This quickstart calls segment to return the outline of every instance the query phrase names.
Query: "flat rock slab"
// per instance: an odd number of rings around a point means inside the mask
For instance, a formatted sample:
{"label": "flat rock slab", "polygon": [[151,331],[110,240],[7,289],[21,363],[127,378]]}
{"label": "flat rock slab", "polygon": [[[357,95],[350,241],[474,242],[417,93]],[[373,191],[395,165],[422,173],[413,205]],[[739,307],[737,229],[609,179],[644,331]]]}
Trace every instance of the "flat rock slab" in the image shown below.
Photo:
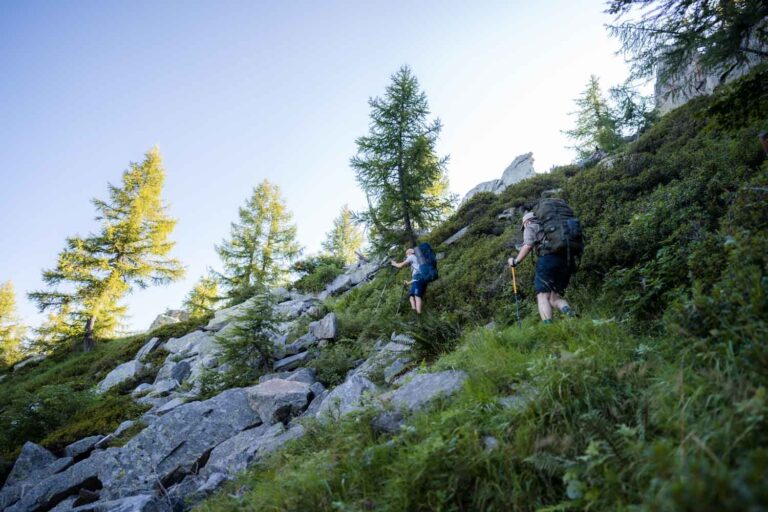
{"label": "flat rock slab", "polygon": [[93,450],[98,443],[105,437],[101,435],[94,435],[75,442],[65,447],[65,455],[69,457],[76,458]]}
{"label": "flat rock slab", "polygon": [[376,385],[368,379],[359,375],[352,375],[343,383],[332,390],[321,403],[316,416],[321,419],[337,419],[343,416],[361,408],[366,394],[371,394],[376,393],[377,389]]}
{"label": "flat rock slab", "polygon": [[303,352],[298,354],[278,360],[273,365],[273,370],[278,371],[286,371],[296,369],[307,361],[310,360],[311,356],[309,352]]}
{"label": "flat rock slab", "polygon": [[143,361],[146,357],[159,348],[163,344],[159,337],[153,337],[136,353],[135,359],[139,361]]}
{"label": "flat rock slab", "polygon": [[118,366],[109,373],[97,386],[96,391],[101,394],[105,392],[111,388],[129,380],[137,377],[144,367],[143,363],[136,360],[132,360]]}
{"label": "flat rock slab", "polygon": [[461,371],[449,370],[443,372],[414,375],[411,381],[395,391],[390,398],[395,408],[413,411],[419,410],[425,405],[441,396],[450,396],[459,390],[467,378],[466,372]]}
{"label": "flat rock slab", "polygon": [[407,369],[409,364],[413,359],[406,357],[400,357],[395,360],[391,365],[384,370],[384,380],[387,384],[391,384],[393,380]]}
{"label": "flat rock slab", "polygon": [[78,507],[74,509],[78,512],[169,512],[173,509],[161,499],[149,494],[142,494],[105,502],[98,502]]}
{"label": "flat rock slab", "polygon": [[302,382],[312,386],[316,381],[316,371],[312,368],[299,368],[299,369],[292,371],[273,373],[261,376],[259,379],[259,384],[274,379],[281,379],[291,381]]}
{"label": "flat rock slab", "polygon": [[257,411],[262,422],[268,425],[280,422],[285,423],[291,418],[300,414],[307,408],[311,392],[307,383],[277,379],[272,379],[246,389],[249,403],[252,409]]}
{"label": "flat rock slab", "polygon": [[184,404],[185,400],[182,398],[176,397],[156,409],[154,413],[161,416]]}

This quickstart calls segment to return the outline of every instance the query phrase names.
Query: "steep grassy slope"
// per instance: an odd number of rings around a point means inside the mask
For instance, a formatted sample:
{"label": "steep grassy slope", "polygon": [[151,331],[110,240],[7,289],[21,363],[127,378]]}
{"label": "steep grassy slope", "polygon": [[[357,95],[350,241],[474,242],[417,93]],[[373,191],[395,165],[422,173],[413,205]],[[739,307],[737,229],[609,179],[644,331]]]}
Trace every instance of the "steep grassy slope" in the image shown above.
{"label": "steep grassy slope", "polygon": [[[382,275],[334,303],[346,338],[341,346],[361,346],[398,328],[413,331],[425,369],[460,368],[468,372],[471,379],[458,400],[443,403],[412,419],[408,427],[393,435],[377,435],[370,425],[371,411],[333,425],[312,427],[308,436],[246,475],[225,493],[201,506],[206,510],[759,510],[768,507],[768,405],[765,386],[768,375],[768,166],[756,134],[768,128],[768,68],[763,67],[711,97],[695,100],[667,116],[610,164],[581,171],[567,166],[511,187],[500,196],[478,194],[430,237],[443,256],[439,280],[429,289],[429,316],[418,322],[398,308],[402,275]],[[519,237],[519,215],[551,188],[569,201],[585,224],[589,247],[569,295],[583,318],[542,326],[537,322],[532,297],[532,266],[526,263],[521,269],[524,328],[514,327],[514,304],[505,261]],[[470,233],[453,246],[441,242],[467,224]],[[336,359],[328,358],[327,364],[340,373],[345,368]],[[515,208],[512,221],[497,217],[508,208]],[[506,406],[498,399],[514,395],[517,406]],[[501,327],[489,330],[478,327],[491,320]]]}

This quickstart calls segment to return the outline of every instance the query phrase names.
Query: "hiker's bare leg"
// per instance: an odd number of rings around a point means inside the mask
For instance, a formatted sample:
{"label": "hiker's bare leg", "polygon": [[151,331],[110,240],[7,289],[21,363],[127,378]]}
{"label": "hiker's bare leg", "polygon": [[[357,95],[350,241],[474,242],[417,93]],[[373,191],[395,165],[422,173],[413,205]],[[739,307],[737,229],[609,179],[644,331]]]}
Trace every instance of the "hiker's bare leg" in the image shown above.
{"label": "hiker's bare leg", "polygon": [[416,296],[411,296],[409,297],[410,301],[410,304],[412,309],[417,310]]}
{"label": "hiker's bare leg", "polygon": [[550,303],[550,293],[538,293],[537,296],[538,309],[542,320],[552,320],[552,307]]}
{"label": "hiker's bare leg", "polygon": [[423,299],[420,297],[413,297],[415,300],[415,309],[417,314],[421,314],[423,305]]}
{"label": "hiker's bare leg", "polygon": [[549,301],[552,306],[557,308],[557,309],[562,311],[564,307],[570,307],[568,302],[557,293],[552,291],[550,295]]}

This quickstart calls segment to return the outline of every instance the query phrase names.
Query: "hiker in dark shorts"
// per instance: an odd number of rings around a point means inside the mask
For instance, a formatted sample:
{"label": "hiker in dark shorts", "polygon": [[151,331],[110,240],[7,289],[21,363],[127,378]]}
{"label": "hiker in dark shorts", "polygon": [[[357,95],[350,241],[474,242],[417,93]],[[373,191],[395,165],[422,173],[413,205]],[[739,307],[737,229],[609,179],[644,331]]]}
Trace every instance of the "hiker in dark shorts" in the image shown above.
{"label": "hiker in dark shorts", "polygon": [[[535,279],[534,283],[539,313],[544,323],[551,323],[553,314],[552,308],[555,307],[568,316],[575,316],[574,312],[563,296],[570,280],[572,269],[567,256],[563,254],[545,254],[539,256],[535,269]],[[523,246],[518,255],[509,259],[508,264],[513,267],[522,262],[532,250],[538,247],[544,238],[541,225],[532,211],[524,215],[522,221],[524,229],[523,238]]]}
{"label": "hiker in dark shorts", "polygon": [[423,304],[427,286],[428,283],[418,278],[419,268],[419,263],[414,249],[410,248],[406,250],[406,258],[401,262],[397,262],[390,260],[391,265],[399,269],[404,267],[410,265],[412,269],[412,280],[403,282],[405,286],[410,285],[409,298],[412,309],[419,315],[422,313]]}

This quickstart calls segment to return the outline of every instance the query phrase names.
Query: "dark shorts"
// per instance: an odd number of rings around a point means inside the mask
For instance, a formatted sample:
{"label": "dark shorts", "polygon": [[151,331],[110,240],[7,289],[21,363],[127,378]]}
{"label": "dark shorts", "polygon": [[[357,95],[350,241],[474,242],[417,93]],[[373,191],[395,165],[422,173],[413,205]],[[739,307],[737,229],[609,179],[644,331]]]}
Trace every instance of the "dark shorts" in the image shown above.
{"label": "dark shorts", "polygon": [[572,272],[566,257],[558,254],[548,254],[539,257],[535,268],[535,290],[537,294],[555,292],[563,296],[569,283]]}
{"label": "dark shorts", "polygon": [[414,296],[418,297],[423,298],[426,292],[427,287],[427,283],[419,280],[415,280],[411,285],[409,296]]}

